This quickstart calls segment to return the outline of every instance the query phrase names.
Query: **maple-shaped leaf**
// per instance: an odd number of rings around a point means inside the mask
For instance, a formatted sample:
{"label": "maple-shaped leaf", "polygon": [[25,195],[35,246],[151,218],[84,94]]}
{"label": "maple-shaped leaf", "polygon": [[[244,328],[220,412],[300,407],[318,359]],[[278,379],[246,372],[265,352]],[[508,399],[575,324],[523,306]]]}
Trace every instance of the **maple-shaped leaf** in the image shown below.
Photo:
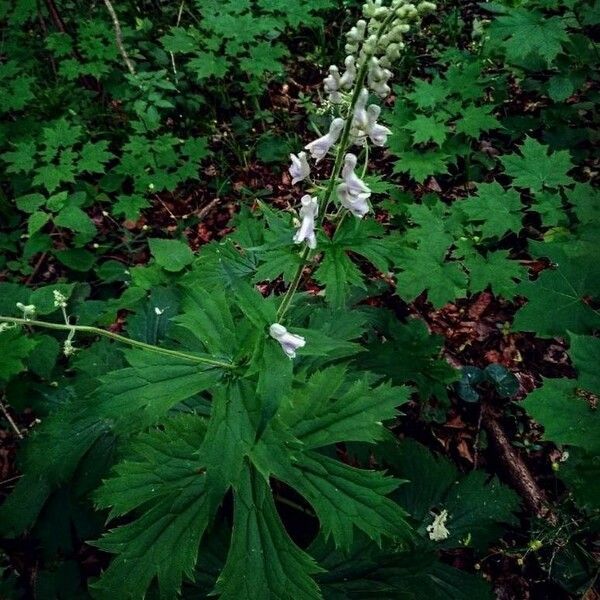
{"label": "maple-shaped leaf", "polygon": [[494,294],[509,299],[515,298],[518,291],[518,283],[527,277],[527,270],[516,260],[509,259],[509,251],[497,250],[484,256],[477,251],[464,258],[464,263],[469,272],[470,281],[469,286],[471,293],[483,291],[489,286]]}
{"label": "maple-shaped leaf", "polygon": [[103,140],[95,143],[88,142],[82,147],[77,167],[79,171],[85,171],[93,173],[103,173],[105,170],[105,164],[115,156],[111,152],[107,150],[108,145],[108,141]]}
{"label": "maple-shaped leaf", "polygon": [[461,110],[459,118],[456,123],[455,130],[458,133],[463,133],[475,139],[479,138],[480,133],[503,127],[498,120],[491,113],[494,108],[492,105],[487,105],[477,106],[474,104],[470,104]]}
{"label": "maple-shaped leaf", "polygon": [[544,438],[559,444],[567,444],[581,448],[593,455],[600,455],[600,414],[594,407],[589,397],[584,394],[578,392],[577,380],[566,379],[545,379],[541,387],[533,391],[521,404],[530,415],[545,428]]}
{"label": "maple-shaped leaf", "polygon": [[199,81],[213,77],[220,79],[225,76],[229,68],[230,64],[225,56],[219,56],[209,53],[205,53],[200,56],[192,59],[187,62],[187,66],[193,73]]}
{"label": "maple-shaped leaf", "polygon": [[[554,265],[540,273],[539,277],[534,281],[523,281],[518,288],[519,293],[528,299],[528,303],[516,313],[513,326],[515,330],[533,331],[540,336],[565,335],[566,331],[581,334],[586,333],[600,326],[600,313],[593,305],[593,300],[600,297],[600,265],[594,256],[588,253],[571,256],[564,252],[558,251],[553,254]],[[544,257],[544,249],[542,245],[535,253]]]}
{"label": "maple-shaped leaf", "polygon": [[405,248],[399,251],[395,258],[395,267],[402,269],[396,276],[396,293],[405,300],[410,302],[426,290],[428,299],[437,309],[448,303],[465,296],[467,291],[467,275],[458,263],[446,260],[446,252],[437,252],[426,246],[421,246],[417,248]]}
{"label": "maple-shaped leaf", "polygon": [[491,35],[495,34],[505,41],[507,55],[511,60],[520,61],[532,54],[542,57],[549,65],[563,49],[563,44],[569,41],[566,18],[558,16],[547,16],[534,8],[506,8],[505,14],[496,17],[491,26]]}
{"label": "maple-shaped leaf", "polygon": [[573,179],[566,174],[574,167],[570,158],[570,153],[566,150],[549,153],[549,147],[541,144],[535,139],[527,137],[523,145],[519,147],[520,154],[503,155],[500,159],[504,166],[507,174],[513,178],[513,185],[524,188],[528,188],[537,193],[545,188],[555,188],[573,183]]}
{"label": "maple-shaped leaf", "polygon": [[408,173],[413,179],[419,183],[423,183],[428,176],[448,173],[448,156],[440,150],[423,152],[415,150],[407,150],[397,154],[399,158],[394,165],[394,173]]}
{"label": "maple-shaped leaf", "polygon": [[8,173],[18,173],[22,172],[27,173],[33,170],[35,164],[36,144],[32,141],[25,141],[14,144],[14,150],[3,153],[0,157],[10,165],[6,169]]}
{"label": "maple-shaped leaf", "polygon": [[421,79],[416,79],[414,83],[414,87],[413,91],[406,95],[411,100],[420,108],[432,108],[447,99],[448,94],[445,82],[439,76],[435,76],[431,82]]}
{"label": "maple-shaped leaf", "polygon": [[600,222],[600,191],[589,184],[576,183],[572,189],[566,191],[566,195],[569,202],[573,205],[573,209],[580,223],[585,224],[596,224]]}
{"label": "maple-shaped leaf", "polygon": [[520,195],[516,190],[512,189],[505,190],[499,183],[495,181],[491,183],[482,183],[478,185],[477,195],[460,202],[460,207],[471,222],[476,223],[475,227],[480,230],[484,238],[496,237],[500,238],[510,231],[518,233],[522,226],[522,212],[523,206],[521,202]]}
{"label": "maple-shaped leaf", "polygon": [[413,120],[408,122],[404,127],[412,132],[414,143],[427,143],[433,140],[439,147],[443,144],[447,136],[449,130],[444,121],[436,116],[429,116],[418,114]]}

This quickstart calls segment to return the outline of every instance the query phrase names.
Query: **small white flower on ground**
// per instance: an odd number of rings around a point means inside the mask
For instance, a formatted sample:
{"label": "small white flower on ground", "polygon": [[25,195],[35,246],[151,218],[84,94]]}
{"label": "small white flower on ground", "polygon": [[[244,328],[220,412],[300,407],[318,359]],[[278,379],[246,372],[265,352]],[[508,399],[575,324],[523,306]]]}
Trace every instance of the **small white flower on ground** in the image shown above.
{"label": "small white flower on ground", "polygon": [[318,162],[326,156],[332,146],[337,142],[344,127],[344,120],[341,118],[335,118],[330,125],[329,132],[325,135],[310,143],[305,146],[305,149],[309,151],[312,157]]}
{"label": "small white flower on ground", "polygon": [[32,304],[26,305],[20,302],[16,302],[16,307],[23,312],[23,319],[30,320],[34,318],[36,314],[36,306]]}
{"label": "small white flower on ground", "polygon": [[289,172],[292,177],[292,183],[293,185],[307,178],[310,174],[310,167],[307,160],[306,153],[302,151],[298,155],[290,154],[290,158],[292,162],[291,166],[289,168]]}
{"label": "small white flower on ground", "polygon": [[275,323],[270,326],[269,331],[270,336],[279,342],[285,354],[291,359],[295,358],[297,349],[304,347],[306,344],[304,337],[288,332],[285,327],[278,323]]}
{"label": "small white flower on ground", "polygon": [[160,316],[164,313],[166,309],[162,309],[160,308],[155,306],[154,309],[154,313],[155,311],[156,316]]}
{"label": "small white flower on ground", "polygon": [[309,248],[314,249],[317,244],[315,232],[315,220],[318,214],[318,199],[307,194],[301,198],[301,207],[299,213],[302,220],[297,232],[294,234],[293,241],[297,244],[307,241],[306,242]]}
{"label": "small white flower on ground", "polygon": [[67,306],[67,297],[58,290],[53,290],[54,304],[55,308],[66,308]]}
{"label": "small white flower on ground", "polygon": [[443,509],[439,514],[434,516],[433,523],[426,527],[429,537],[433,541],[442,541],[448,538],[450,534],[449,530],[446,527],[446,522],[448,518],[448,513],[446,509]]}
{"label": "small white flower on ground", "polygon": [[337,194],[341,204],[351,212],[356,218],[363,218],[370,210],[368,199],[371,194],[371,190],[356,174],[354,170],[356,168],[357,158],[354,154],[348,153],[345,157],[342,173],[343,182],[337,186]]}

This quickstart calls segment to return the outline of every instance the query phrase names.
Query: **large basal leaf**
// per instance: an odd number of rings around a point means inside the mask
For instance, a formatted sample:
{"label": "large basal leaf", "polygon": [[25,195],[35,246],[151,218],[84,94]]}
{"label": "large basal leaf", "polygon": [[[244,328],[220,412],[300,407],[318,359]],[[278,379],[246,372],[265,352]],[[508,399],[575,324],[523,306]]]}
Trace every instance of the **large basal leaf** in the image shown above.
{"label": "large basal leaf", "polygon": [[316,562],[290,539],[278,516],[269,486],[253,468],[246,467],[235,491],[234,521],[230,548],[225,566],[218,579],[215,590],[221,600],[256,600],[261,597],[276,600],[289,600],[293,598],[312,600],[321,600],[322,596],[312,576],[321,571]]}

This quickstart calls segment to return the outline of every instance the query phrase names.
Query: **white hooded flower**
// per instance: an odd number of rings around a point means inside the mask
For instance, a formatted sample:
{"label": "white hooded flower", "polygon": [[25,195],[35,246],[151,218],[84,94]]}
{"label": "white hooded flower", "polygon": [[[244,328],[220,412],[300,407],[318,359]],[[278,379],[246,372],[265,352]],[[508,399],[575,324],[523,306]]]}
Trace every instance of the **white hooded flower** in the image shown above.
{"label": "white hooded flower", "polygon": [[339,87],[342,89],[348,90],[352,88],[357,74],[356,65],[354,56],[350,55],[345,58],[345,72],[341,77],[339,81]]}
{"label": "white hooded flower", "polygon": [[298,244],[306,241],[308,247],[312,249],[316,248],[317,242],[315,232],[315,220],[318,214],[318,199],[307,194],[301,198],[301,206],[299,214],[302,219],[302,221],[298,229],[293,238],[294,242]]}
{"label": "white hooded flower", "polygon": [[309,151],[312,157],[318,162],[325,157],[332,146],[337,142],[344,127],[344,120],[338,117],[332,121],[329,130],[327,134],[310,143],[305,146],[305,149]]}
{"label": "white hooded flower", "polygon": [[342,97],[340,92],[341,82],[341,77],[337,66],[333,65],[329,67],[329,74],[324,80],[324,90],[329,96],[330,101],[335,104],[338,104],[342,102]]}
{"label": "white hooded flower", "polygon": [[337,194],[341,204],[351,212],[356,218],[363,218],[370,210],[368,199],[371,194],[370,188],[356,175],[355,170],[357,162],[357,158],[353,153],[348,153],[345,157],[344,166],[342,170],[342,176],[343,182],[337,186]]}
{"label": "white hooded flower", "polygon": [[379,97],[384,98],[388,96],[391,90],[387,83],[393,74],[388,68],[382,68],[377,57],[372,57],[369,62],[368,78],[368,85]]}
{"label": "white hooded flower", "polygon": [[292,177],[292,183],[293,185],[307,178],[310,174],[310,167],[306,157],[306,153],[302,151],[298,155],[290,154],[290,158],[292,162],[289,168],[289,172]]}
{"label": "white hooded flower", "polygon": [[270,336],[279,342],[285,354],[291,359],[295,358],[296,354],[296,350],[305,346],[306,342],[304,337],[295,334],[289,333],[285,327],[278,323],[275,323],[270,326],[269,331]]}
{"label": "white hooded flower", "polygon": [[434,516],[433,524],[428,525],[426,529],[428,533],[430,539],[434,541],[443,541],[449,537],[450,533],[445,524],[448,518],[448,513],[446,509],[443,509],[439,514]]}
{"label": "white hooded flower", "polygon": [[367,133],[372,142],[376,146],[383,146],[387,143],[387,138],[392,132],[390,129],[377,123],[377,120],[382,109],[377,105],[373,104],[367,108]]}
{"label": "white hooded flower", "polygon": [[353,127],[359,130],[363,130],[367,127],[368,119],[366,108],[369,94],[367,89],[363,88],[360,93],[357,99],[354,110],[353,115]]}

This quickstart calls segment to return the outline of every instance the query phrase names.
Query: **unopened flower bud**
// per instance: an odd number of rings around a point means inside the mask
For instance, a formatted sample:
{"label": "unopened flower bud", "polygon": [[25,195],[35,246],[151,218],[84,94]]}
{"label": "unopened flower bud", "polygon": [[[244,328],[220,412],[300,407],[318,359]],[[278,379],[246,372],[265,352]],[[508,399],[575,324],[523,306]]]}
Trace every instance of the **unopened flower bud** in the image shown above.
{"label": "unopened flower bud", "polygon": [[418,13],[422,15],[435,12],[437,8],[436,4],[435,4],[431,2],[425,1],[423,2],[422,2],[417,5],[417,9]]}

